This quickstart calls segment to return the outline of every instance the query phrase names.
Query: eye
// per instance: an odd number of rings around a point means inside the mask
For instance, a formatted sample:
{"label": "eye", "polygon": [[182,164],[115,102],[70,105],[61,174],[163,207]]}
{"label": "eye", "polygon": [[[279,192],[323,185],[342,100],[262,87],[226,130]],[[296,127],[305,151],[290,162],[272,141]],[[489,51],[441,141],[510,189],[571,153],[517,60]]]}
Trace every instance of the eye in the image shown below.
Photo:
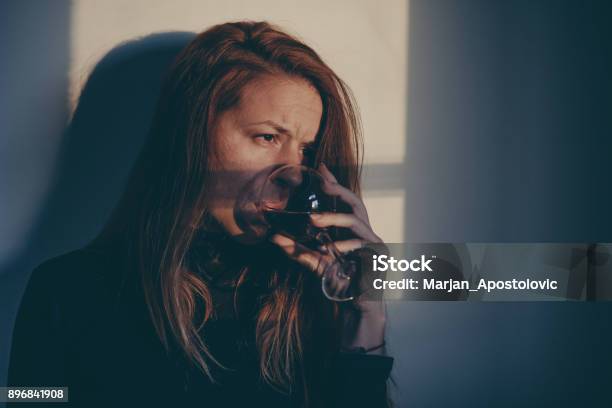
{"label": "eye", "polygon": [[255,139],[264,143],[272,143],[276,141],[277,140],[277,136],[274,134],[257,134],[259,135],[255,135]]}

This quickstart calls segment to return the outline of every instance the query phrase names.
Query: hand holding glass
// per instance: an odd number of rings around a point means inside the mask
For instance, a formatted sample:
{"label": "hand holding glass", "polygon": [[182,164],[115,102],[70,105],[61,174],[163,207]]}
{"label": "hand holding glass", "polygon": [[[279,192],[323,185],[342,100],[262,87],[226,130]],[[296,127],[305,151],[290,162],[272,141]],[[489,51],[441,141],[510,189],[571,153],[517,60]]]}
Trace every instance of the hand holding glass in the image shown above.
{"label": "hand holding glass", "polygon": [[325,181],[322,175],[315,170],[306,166],[290,165],[284,165],[270,173],[262,185],[256,204],[257,211],[261,213],[269,226],[270,232],[285,235],[308,248],[316,250],[322,249],[328,256],[321,252],[320,261],[323,293],[328,299],[339,302],[350,301],[354,299],[352,280],[356,272],[356,263],[342,254],[334,243],[327,229],[314,226],[311,221],[312,214],[336,211],[336,198],[324,192]]}

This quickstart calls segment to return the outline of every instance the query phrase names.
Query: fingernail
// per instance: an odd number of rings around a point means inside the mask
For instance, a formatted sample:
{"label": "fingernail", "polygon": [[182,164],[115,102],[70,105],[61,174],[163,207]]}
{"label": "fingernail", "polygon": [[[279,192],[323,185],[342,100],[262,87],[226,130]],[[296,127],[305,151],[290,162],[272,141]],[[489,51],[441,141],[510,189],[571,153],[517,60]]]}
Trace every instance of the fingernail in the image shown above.
{"label": "fingernail", "polygon": [[314,213],[312,214],[310,214],[311,219],[312,219],[316,220],[321,218],[322,214]]}

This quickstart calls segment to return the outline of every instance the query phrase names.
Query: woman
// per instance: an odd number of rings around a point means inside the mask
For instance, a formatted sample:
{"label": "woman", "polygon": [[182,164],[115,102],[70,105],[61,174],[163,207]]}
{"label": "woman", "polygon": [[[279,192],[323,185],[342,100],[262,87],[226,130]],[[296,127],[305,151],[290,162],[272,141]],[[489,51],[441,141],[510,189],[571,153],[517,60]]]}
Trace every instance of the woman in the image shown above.
{"label": "woman", "polygon": [[314,226],[339,228],[338,248],[345,253],[361,247],[366,242],[381,242],[369,224],[367,212],[359,196],[359,125],[349,90],[311,48],[266,23],[241,22],[218,25],[200,34],[180,53],[164,83],[150,135],[131,176],[127,189],[105,230],[88,246],[45,262],[33,272],[16,322],[8,385],[19,386],[68,386],[72,406],[155,405],[198,406],[279,406],[286,407],[387,406],[386,382],[394,359],[384,355],[385,313],[383,303],[358,299],[344,303],[332,302],[321,293],[320,277],[329,257],[324,249],[312,250],[278,233],[263,242],[254,238],[239,220],[238,199],[255,179],[281,164],[304,164],[317,167],[326,179],[326,189],[343,201],[348,212],[326,213],[312,219]]}

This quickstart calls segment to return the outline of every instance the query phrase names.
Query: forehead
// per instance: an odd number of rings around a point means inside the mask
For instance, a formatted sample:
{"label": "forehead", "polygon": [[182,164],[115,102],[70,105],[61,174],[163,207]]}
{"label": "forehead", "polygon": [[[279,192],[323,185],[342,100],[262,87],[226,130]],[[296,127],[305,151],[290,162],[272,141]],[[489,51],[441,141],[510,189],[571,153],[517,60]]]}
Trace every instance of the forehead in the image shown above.
{"label": "forehead", "polygon": [[276,122],[301,138],[314,139],[318,130],[322,115],[323,108],[321,98],[317,90],[304,79],[284,76],[269,76],[252,81],[242,90],[239,104],[236,108],[236,115],[239,122],[244,125],[268,121]]}

